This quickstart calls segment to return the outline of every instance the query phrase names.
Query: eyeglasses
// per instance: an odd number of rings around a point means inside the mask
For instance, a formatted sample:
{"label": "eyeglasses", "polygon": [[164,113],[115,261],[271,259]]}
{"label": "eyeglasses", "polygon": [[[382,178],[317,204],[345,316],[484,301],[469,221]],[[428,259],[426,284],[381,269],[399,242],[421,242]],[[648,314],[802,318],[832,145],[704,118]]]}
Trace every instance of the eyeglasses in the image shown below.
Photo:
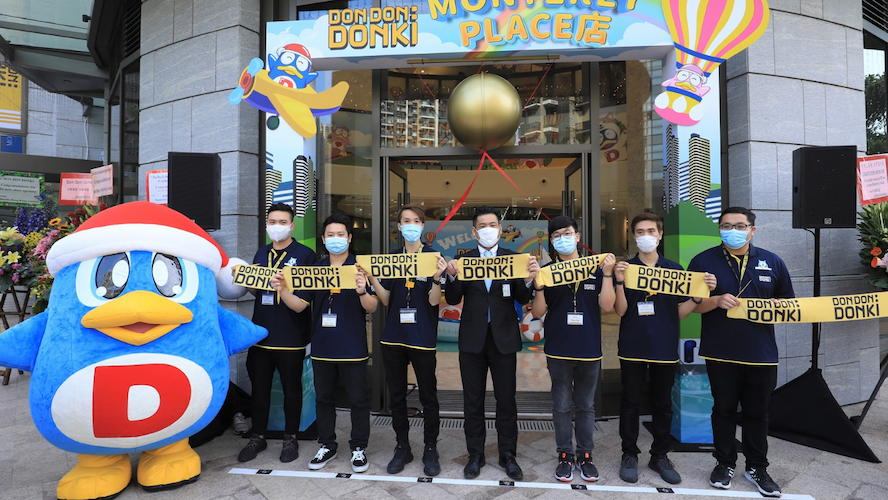
{"label": "eyeglasses", "polygon": [[570,231],[572,232],[556,233],[551,234],[551,238],[553,241],[562,238],[562,237],[571,238],[577,233]]}
{"label": "eyeglasses", "polygon": [[752,226],[751,224],[741,223],[732,224],[728,223],[723,223],[719,225],[719,230],[727,230],[736,229],[742,231],[746,230]]}

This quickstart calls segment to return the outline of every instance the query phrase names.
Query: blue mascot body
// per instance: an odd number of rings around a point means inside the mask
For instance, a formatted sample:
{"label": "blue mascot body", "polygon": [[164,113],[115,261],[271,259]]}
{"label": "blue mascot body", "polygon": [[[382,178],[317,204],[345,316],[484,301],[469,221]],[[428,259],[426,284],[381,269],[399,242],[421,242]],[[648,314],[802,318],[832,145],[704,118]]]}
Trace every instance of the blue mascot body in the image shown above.
{"label": "blue mascot body", "polygon": [[78,464],[59,482],[58,498],[102,498],[116,495],[129,483],[132,473],[128,453],[141,452],[137,481],[148,490],[167,489],[195,481],[200,473],[200,459],[187,443],[187,438],[207,425],[217,414],[225,399],[229,381],[229,356],[257,343],[268,333],[240,315],[227,311],[218,303],[216,273],[222,286],[232,281],[225,254],[204,231],[176,211],[154,204],[134,201],[97,214],[51,248],[46,264],[55,276],[49,309],[0,335],[0,365],[31,371],[30,402],[32,417],[42,436],[59,448],[80,454]]}

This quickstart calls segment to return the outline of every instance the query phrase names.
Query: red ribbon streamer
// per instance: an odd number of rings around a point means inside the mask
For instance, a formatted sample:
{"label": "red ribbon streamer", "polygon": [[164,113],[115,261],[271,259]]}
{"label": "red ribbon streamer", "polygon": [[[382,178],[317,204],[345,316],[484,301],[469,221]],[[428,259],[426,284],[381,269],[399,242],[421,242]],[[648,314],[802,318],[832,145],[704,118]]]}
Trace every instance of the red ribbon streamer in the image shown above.
{"label": "red ribbon streamer", "polygon": [[439,226],[434,233],[436,235],[450,220],[458,210],[462,206],[470,192],[484,164],[484,160],[486,155],[486,151],[482,151],[481,161],[473,179],[466,190]]}

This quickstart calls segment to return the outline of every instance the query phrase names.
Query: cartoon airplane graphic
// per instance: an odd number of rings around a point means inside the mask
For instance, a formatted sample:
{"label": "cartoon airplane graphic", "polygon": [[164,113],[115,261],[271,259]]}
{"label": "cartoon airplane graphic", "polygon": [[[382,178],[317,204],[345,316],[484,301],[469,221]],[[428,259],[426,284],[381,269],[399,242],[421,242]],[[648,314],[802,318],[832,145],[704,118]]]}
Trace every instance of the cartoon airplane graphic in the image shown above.
{"label": "cartoon airplane graphic", "polygon": [[[305,138],[313,138],[317,132],[315,117],[329,115],[339,110],[349,88],[347,82],[339,82],[331,88],[319,93],[307,85],[318,76],[310,71],[311,63],[306,49],[298,44],[288,44],[278,49],[276,57],[268,55],[269,70],[263,69],[264,64],[261,59],[254,58],[241,74],[238,86],[229,94],[229,103],[236,105],[243,100],[259,110],[275,115],[279,115],[296,133]],[[271,116],[268,121],[269,128],[276,129],[276,116]],[[272,77],[270,71],[278,76]]]}

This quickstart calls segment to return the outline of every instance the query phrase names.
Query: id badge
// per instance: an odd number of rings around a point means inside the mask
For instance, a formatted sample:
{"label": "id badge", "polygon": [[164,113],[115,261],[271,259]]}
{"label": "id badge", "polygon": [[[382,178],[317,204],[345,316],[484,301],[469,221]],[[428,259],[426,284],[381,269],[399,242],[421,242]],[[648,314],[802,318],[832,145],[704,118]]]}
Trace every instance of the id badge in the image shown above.
{"label": "id badge", "polygon": [[326,313],[322,315],[322,327],[329,328],[335,328],[337,324],[337,314],[333,313]]}
{"label": "id badge", "polygon": [[266,306],[274,305],[274,295],[276,295],[272,292],[267,292],[267,291],[262,293],[261,298],[261,305]]}
{"label": "id badge", "polygon": [[637,302],[638,312],[638,316],[650,316],[655,314],[654,307],[654,302]]}
{"label": "id badge", "polygon": [[567,318],[567,324],[573,326],[583,326],[583,312],[574,312],[572,313],[568,313]]}
{"label": "id badge", "polygon": [[416,324],[416,309],[412,308],[400,308],[400,323],[405,324]]}
{"label": "id badge", "polygon": [[510,298],[511,296],[511,287],[510,283],[503,283],[502,288],[503,294],[503,298]]}

